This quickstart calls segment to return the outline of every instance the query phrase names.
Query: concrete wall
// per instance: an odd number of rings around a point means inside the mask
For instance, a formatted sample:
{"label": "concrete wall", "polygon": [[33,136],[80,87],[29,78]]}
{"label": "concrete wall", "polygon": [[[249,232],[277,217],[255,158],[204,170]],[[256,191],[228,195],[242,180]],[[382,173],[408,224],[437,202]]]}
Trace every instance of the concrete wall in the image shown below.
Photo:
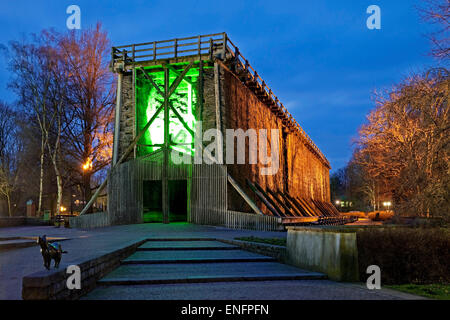
{"label": "concrete wall", "polygon": [[0,217],[0,228],[3,227],[10,227],[26,225],[49,225],[52,223],[49,221],[44,221],[38,218],[27,217],[23,216],[17,216],[15,217]]}
{"label": "concrete wall", "polygon": [[357,243],[355,230],[345,230],[344,228],[326,227],[288,227],[287,244],[287,254],[286,259],[287,263],[309,270],[326,273],[330,279],[340,281],[359,281]]}
{"label": "concrete wall", "polygon": [[55,269],[40,271],[24,277],[22,280],[22,298],[25,300],[75,300],[94,289],[96,286],[97,281],[120,265],[120,261],[135,252],[137,248],[147,240],[142,238],[140,241],[130,244],[126,244],[121,248],[112,252],[100,256],[87,258],[82,261],[72,263],[80,267],[81,275],[81,289],[75,289],[69,290],[67,287],[67,280],[70,274],[66,273],[67,265],[61,265],[59,269]]}

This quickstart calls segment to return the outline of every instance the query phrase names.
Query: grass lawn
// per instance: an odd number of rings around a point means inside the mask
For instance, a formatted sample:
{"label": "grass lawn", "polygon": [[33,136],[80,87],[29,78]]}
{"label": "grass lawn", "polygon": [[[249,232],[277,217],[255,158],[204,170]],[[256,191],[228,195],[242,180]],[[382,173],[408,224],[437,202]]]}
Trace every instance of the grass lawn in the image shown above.
{"label": "grass lawn", "polygon": [[234,239],[237,240],[252,242],[255,242],[268,244],[282,246],[286,246],[286,239],[274,238],[261,238],[250,236],[252,237],[238,237]]}
{"label": "grass lawn", "polygon": [[429,284],[425,285],[409,284],[405,284],[401,285],[389,285],[384,287],[404,292],[422,296],[433,299],[446,300],[450,300],[450,284]]}

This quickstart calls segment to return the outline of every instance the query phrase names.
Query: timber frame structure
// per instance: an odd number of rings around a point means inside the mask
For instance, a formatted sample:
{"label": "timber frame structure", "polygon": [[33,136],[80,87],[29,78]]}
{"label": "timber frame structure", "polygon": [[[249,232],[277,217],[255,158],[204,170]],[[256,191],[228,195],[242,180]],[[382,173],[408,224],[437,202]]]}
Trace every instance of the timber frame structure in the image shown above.
{"label": "timber frame structure", "polygon": [[[343,217],[329,201],[329,162],[319,149],[269,87],[225,33],[213,34],[113,47],[111,55],[111,70],[118,74],[118,80],[112,167],[107,180],[102,184],[84,210],[83,215],[103,188],[108,184],[108,212],[101,217],[102,225],[106,225],[144,222],[143,212],[145,199],[143,185],[148,181],[161,181],[162,222],[167,223],[171,222],[169,181],[187,181],[188,190],[187,221],[195,223],[264,230],[281,230],[287,225],[332,224],[345,224],[355,219]],[[169,153],[171,149],[179,148],[192,159],[191,150],[203,151],[204,145],[197,141],[193,126],[197,120],[201,120],[206,128],[215,128],[224,132],[224,128],[279,128],[282,132],[282,170],[275,177],[262,178],[254,174],[255,168],[251,166],[212,164],[176,164],[170,158]],[[178,131],[173,131],[174,124]],[[255,117],[248,116],[254,112]]]}

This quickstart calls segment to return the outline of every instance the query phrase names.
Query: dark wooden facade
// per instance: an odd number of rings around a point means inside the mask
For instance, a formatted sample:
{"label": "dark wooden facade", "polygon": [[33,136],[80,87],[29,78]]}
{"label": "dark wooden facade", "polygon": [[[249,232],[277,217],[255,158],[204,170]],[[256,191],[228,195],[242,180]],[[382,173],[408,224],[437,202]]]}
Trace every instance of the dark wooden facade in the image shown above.
{"label": "dark wooden facade", "polygon": [[[326,202],[330,201],[329,178],[329,163],[320,151],[248,62],[225,34],[218,34],[113,48],[112,71],[119,73],[119,84],[113,166],[108,179],[108,212],[110,224],[142,223],[143,180],[186,179],[189,185],[189,204],[188,221],[193,223],[265,230],[278,230],[286,219],[295,218],[300,221],[303,217],[289,217],[285,214],[278,216],[271,212],[261,197],[254,192],[247,181],[253,182],[264,189],[291,196]],[[203,122],[203,130],[219,127],[223,133],[228,129],[278,129],[280,133],[279,140],[279,169],[276,174],[263,176],[259,172],[261,164],[217,164],[175,165],[167,158],[136,158],[136,138],[140,134],[136,128],[136,97],[135,86],[137,69],[148,65],[161,65],[163,69],[181,65],[195,64],[200,69],[197,84],[198,103],[196,117]],[[165,53],[160,53],[163,48]]]}

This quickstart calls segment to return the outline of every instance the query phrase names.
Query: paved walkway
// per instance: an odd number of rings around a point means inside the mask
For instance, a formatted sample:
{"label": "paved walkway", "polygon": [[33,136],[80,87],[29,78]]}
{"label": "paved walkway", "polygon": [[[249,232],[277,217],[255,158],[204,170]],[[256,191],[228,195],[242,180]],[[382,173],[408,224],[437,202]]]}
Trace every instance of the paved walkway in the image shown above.
{"label": "paved walkway", "polygon": [[[415,297],[390,290],[381,290],[371,291],[362,286],[338,283],[326,280],[282,280],[276,281],[170,284],[160,284],[129,286],[110,286],[100,287],[85,298],[98,299],[260,299],[392,299],[416,298]],[[285,238],[286,232],[267,232],[243,230],[233,230],[225,228],[176,223],[167,225],[157,224],[126,225],[88,230],[58,228],[45,226],[31,227],[0,228],[0,238],[46,235],[50,237],[62,237],[70,239],[61,242],[63,249],[69,252],[63,256],[61,267],[81,259],[110,252],[123,245],[133,243],[144,238],[177,238],[234,239],[235,237],[250,236],[272,238]],[[37,246],[0,251],[0,300],[11,299],[21,299],[22,277],[37,271],[43,271],[42,258]],[[159,264],[151,262],[170,263],[169,259],[192,259],[192,247],[179,247],[170,254],[162,250],[141,250],[129,257],[129,261],[126,267],[151,268]],[[203,260],[211,259],[211,243],[204,242],[204,249],[195,251],[195,259],[202,260],[194,264],[184,263],[186,273],[202,264],[220,266],[221,262],[207,263]],[[235,272],[241,272],[247,268],[249,264],[266,264],[271,271],[279,271],[280,264],[270,267],[271,261],[258,262],[246,261],[235,261],[236,265]],[[260,256],[240,251],[234,258],[249,259],[262,258]],[[218,256],[214,255],[214,259],[229,259],[225,249]],[[280,265],[295,274],[300,269]],[[203,267],[201,274],[210,271],[212,267]],[[225,273],[229,272],[225,266],[220,267]],[[144,264],[140,264],[138,259],[148,261]],[[158,245],[156,241],[152,245]],[[160,247],[166,247],[160,243]]]}

